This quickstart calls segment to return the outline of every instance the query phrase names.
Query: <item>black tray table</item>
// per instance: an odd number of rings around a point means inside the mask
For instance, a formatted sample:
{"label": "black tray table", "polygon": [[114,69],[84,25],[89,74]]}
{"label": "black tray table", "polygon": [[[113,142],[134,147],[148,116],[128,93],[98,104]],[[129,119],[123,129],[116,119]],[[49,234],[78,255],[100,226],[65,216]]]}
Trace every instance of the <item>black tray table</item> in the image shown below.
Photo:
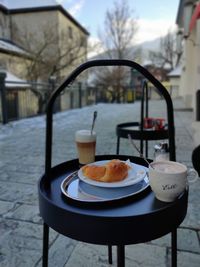
{"label": "black tray table", "polygon": [[[160,140],[168,139],[169,137],[168,129],[157,130],[149,129],[141,129],[140,124],[139,122],[128,122],[126,123],[122,123],[117,125],[116,128],[117,142],[117,146],[116,153],[119,154],[120,146],[120,139],[123,138],[128,138],[128,135],[130,135],[133,140],[147,141]],[[140,149],[143,154],[143,147],[142,145]],[[147,149],[146,147],[146,157],[148,156]]]}
{"label": "black tray table", "polygon": [[[80,207],[68,202],[61,192],[60,187],[62,180],[69,174],[79,168],[77,159],[52,167],[53,116],[53,109],[56,99],[64,89],[68,86],[85,70],[92,67],[109,66],[125,66],[136,70],[152,83],[166,101],[167,109],[168,133],[170,156],[170,160],[176,160],[175,153],[175,135],[173,109],[173,104],[170,95],[162,84],[144,68],[136,62],[120,59],[115,59],[111,60],[95,60],[84,63],[75,69],[58,88],[53,91],[47,104],[46,121],[46,141],[45,164],[45,173],[39,183],[39,206],[41,215],[44,221],[43,227],[43,266],[48,267],[48,258],[49,226],[62,234],[75,239],[91,243],[100,244],[107,244],[109,247],[109,262],[110,264],[111,245],[117,245],[117,263],[118,267],[125,267],[125,245],[145,242],[161,236],[170,232],[172,233],[172,266],[176,267],[177,263],[176,232],[177,227],[183,220],[187,211],[187,204],[188,194],[187,189],[174,203],[164,203],[155,199],[154,194],[150,191],[143,195],[138,194],[138,198],[126,203],[124,201],[116,206],[109,205],[96,208],[94,207]],[[140,158],[123,156],[110,155],[108,156],[98,156],[96,160],[119,158],[123,160],[128,158],[133,162],[138,164],[145,165],[144,161]],[[145,82],[144,87],[148,84]]]}
{"label": "black tray table", "polygon": [[137,122],[129,122],[127,123],[122,123],[117,125],[116,130],[117,136],[123,138],[128,138],[129,133],[133,139],[138,140],[157,140],[166,139],[169,137],[167,129],[159,130],[146,129],[140,130],[140,124]]}
{"label": "black tray table", "polygon": [[[42,176],[39,182],[39,200],[40,212],[45,224],[62,234],[71,238],[81,241],[95,244],[108,245],[116,245],[118,249],[118,266],[124,266],[124,245],[146,242],[158,238],[168,233],[172,232],[172,260],[176,263],[176,230],[185,217],[187,209],[187,204],[188,192],[186,191],[175,201],[171,203],[167,203],[157,200],[151,190],[147,190],[136,198],[130,199],[116,205],[102,205],[97,207],[72,205],[75,203],[70,203],[62,193],[60,187],[63,180],[67,175],[79,169],[78,159],[75,159],[53,167],[51,171],[50,183],[46,183],[48,177]],[[96,156],[96,161],[117,158],[124,160],[131,159],[129,161],[146,166],[143,159],[136,157],[113,155]]]}

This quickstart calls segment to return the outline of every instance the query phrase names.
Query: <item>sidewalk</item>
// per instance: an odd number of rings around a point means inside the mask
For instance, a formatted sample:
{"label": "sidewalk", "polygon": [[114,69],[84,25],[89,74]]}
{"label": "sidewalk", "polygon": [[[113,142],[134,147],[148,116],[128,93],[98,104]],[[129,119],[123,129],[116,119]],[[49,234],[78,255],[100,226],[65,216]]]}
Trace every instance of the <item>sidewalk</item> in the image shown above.
{"label": "sidewalk", "polygon": [[[45,116],[33,118],[10,123],[6,125],[0,125],[0,243],[0,267],[40,267],[42,251],[42,221],[39,215],[37,189],[37,181],[44,172],[45,130]],[[98,135],[97,146],[97,154],[114,154],[116,150],[116,139],[115,128],[118,123],[134,121],[140,121],[140,101],[133,104],[99,104],[95,106],[85,107],[81,109],[71,110],[55,115],[53,143],[53,165],[75,158],[76,154],[74,143],[74,132],[81,128],[90,128],[93,111],[98,110],[98,116],[95,128]],[[116,266],[116,253],[114,247],[114,265],[109,265],[107,261],[107,247],[88,244],[69,239],[51,230],[50,235],[49,266],[64,267],[99,267]],[[188,212],[184,221],[178,230],[178,266],[185,267],[200,267],[200,179],[195,183],[190,185],[190,190]],[[126,267],[156,267],[170,267],[170,234],[162,238],[143,244],[126,246]],[[183,103],[179,100],[174,101],[175,115],[177,161],[185,163],[188,167],[192,167],[191,154],[194,147],[192,137],[192,125],[193,112],[183,110]],[[149,112],[151,116],[161,117],[165,116],[165,102],[156,100],[149,103]],[[138,155],[129,147],[128,140],[124,139],[121,143],[120,154]],[[152,142],[149,156],[152,157],[154,143]]]}

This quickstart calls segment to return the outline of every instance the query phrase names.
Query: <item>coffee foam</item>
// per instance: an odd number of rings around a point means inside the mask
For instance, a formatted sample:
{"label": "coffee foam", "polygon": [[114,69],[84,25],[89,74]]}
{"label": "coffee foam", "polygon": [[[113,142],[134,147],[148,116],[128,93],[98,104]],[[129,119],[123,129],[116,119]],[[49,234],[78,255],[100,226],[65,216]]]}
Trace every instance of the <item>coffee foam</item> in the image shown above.
{"label": "coffee foam", "polygon": [[157,162],[153,162],[155,163],[151,164],[154,170],[159,172],[170,173],[174,174],[175,173],[181,173],[186,171],[186,167],[185,166],[175,162],[165,161],[159,161]]}
{"label": "coffee foam", "polygon": [[90,130],[80,130],[76,132],[75,135],[75,141],[85,143],[92,142],[96,141],[96,134],[93,130],[92,135]]}

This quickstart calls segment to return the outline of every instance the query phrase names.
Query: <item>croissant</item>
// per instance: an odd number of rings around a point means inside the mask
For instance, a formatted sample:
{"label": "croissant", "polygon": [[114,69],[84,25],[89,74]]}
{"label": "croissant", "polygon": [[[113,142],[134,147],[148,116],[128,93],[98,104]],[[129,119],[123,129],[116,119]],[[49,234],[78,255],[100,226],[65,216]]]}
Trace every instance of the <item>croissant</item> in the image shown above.
{"label": "croissant", "polygon": [[115,182],[123,180],[127,177],[129,168],[130,168],[126,163],[121,161],[117,159],[113,159],[106,164],[101,166],[95,165],[87,165],[81,168],[84,175],[85,176],[91,179],[102,182]]}

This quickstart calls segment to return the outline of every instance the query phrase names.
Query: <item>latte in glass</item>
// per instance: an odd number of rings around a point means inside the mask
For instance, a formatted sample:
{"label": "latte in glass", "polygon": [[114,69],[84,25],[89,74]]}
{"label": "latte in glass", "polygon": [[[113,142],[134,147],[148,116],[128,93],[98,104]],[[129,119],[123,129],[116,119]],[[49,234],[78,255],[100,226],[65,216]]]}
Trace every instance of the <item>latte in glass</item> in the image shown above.
{"label": "latte in glass", "polygon": [[91,131],[87,130],[80,130],[75,133],[75,140],[77,148],[79,163],[84,165],[95,161],[96,140],[96,134],[93,130],[92,134]]}

